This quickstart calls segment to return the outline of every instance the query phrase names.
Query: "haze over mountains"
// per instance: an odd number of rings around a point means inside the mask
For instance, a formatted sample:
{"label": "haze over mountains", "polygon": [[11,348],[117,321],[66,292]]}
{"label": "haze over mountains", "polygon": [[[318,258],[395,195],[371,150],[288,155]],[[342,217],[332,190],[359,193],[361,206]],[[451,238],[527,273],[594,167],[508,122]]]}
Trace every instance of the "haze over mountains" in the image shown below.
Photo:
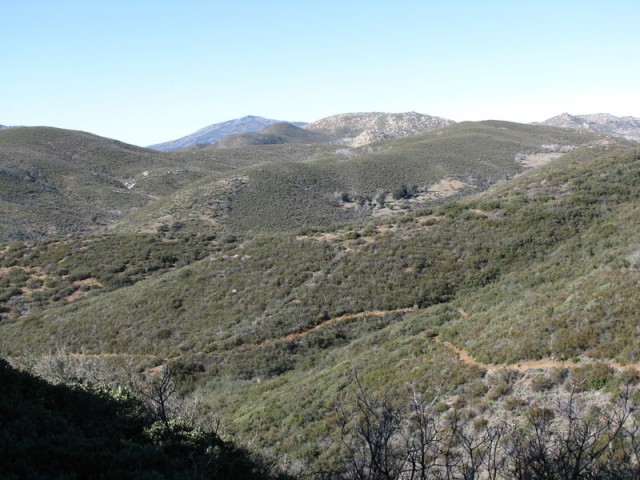
{"label": "haze over mountains", "polygon": [[[271,124],[283,122],[280,120],[269,119],[258,116],[246,116],[241,118],[227,121],[207,126],[187,136],[174,140],[149,146],[150,148],[162,151],[172,151],[192,146],[202,146],[211,144],[229,135],[233,135],[238,134],[257,131]],[[302,122],[293,122],[294,125],[301,126],[305,124]]]}

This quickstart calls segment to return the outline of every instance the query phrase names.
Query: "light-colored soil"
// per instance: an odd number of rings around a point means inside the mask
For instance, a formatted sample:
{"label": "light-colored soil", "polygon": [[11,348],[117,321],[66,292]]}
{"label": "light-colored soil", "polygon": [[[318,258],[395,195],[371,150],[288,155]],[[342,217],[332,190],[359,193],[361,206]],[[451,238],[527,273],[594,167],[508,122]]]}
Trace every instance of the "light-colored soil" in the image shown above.
{"label": "light-colored soil", "polygon": [[300,235],[296,237],[298,241],[299,240],[311,239],[321,241],[326,241],[331,243],[342,238],[345,234],[341,234],[332,232],[330,233],[318,233],[311,235]]}
{"label": "light-colored soil", "polygon": [[[530,360],[523,361],[516,364],[509,365],[505,364],[490,364],[479,362],[465,350],[457,347],[450,342],[441,339],[437,336],[432,339],[441,344],[449,350],[457,355],[461,363],[466,365],[479,367],[485,369],[490,373],[502,369],[510,369],[522,372],[541,369],[562,368],[576,368],[584,366],[589,363],[596,363],[592,359],[579,362],[565,361],[558,361],[550,359]],[[633,364],[623,365],[616,362],[604,362],[615,370],[619,370],[632,369],[640,371],[640,364]]]}
{"label": "light-colored soil", "polygon": [[[394,310],[378,310],[362,312],[352,314],[348,314],[328,319],[312,327],[306,328],[300,331],[291,333],[281,339],[288,341],[292,341],[313,332],[318,331],[330,325],[346,321],[368,317],[379,317],[395,313],[405,313],[417,311],[417,309],[413,307]],[[259,346],[262,347],[269,345],[275,340],[269,339],[262,342]]]}
{"label": "light-colored soil", "polygon": [[83,297],[87,295],[91,290],[86,291],[82,291],[79,287],[90,285],[88,286],[103,287],[103,285],[94,278],[89,278],[82,280],[73,282],[74,287],[75,286],[79,288],[65,298],[67,302],[71,302]]}
{"label": "light-colored soil", "polygon": [[355,313],[332,318],[324,321],[317,325],[304,330],[287,335],[284,339],[290,341],[321,329],[329,325],[345,321],[372,316],[378,317],[393,313],[406,313],[417,310],[414,307],[389,311],[379,310]]}
{"label": "light-colored soil", "polygon": [[431,198],[442,198],[454,195],[459,191],[465,188],[470,187],[470,185],[462,181],[452,178],[445,178],[430,187],[427,191],[427,195],[431,195]]}
{"label": "light-colored soil", "polygon": [[73,282],[73,285],[79,287],[88,285],[101,287],[103,286],[97,279],[93,278],[87,278],[87,279],[76,281]]}
{"label": "light-colored soil", "polygon": [[532,168],[544,165],[563,156],[565,153],[555,152],[548,152],[546,153],[540,153],[528,155],[521,161],[522,166],[529,168]]}
{"label": "light-colored soil", "polygon": [[438,199],[446,198],[456,194],[463,189],[472,187],[473,186],[455,178],[446,178],[428,187],[425,191],[419,192],[409,199],[402,199],[396,200],[389,194],[385,199],[385,207],[380,209],[373,214],[374,217],[382,217],[407,212],[401,206],[409,204],[418,204]]}
{"label": "light-colored soil", "polygon": [[155,355],[145,354],[116,353],[99,353],[95,354],[79,353],[69,353],[68,355],[75,358],[82,359],[90,359],[113,358],[127,357],[144,358],[155,358]]}
{"label": "light-colored soil", "polygon": [[[491,373],[501,370],[508,369],[524,372],[535,370],[557,368],[577,368],[599,361],[588,359],[583,359],[579,362],[567,361],[561,361],[550,359],[526,360],[513,364],[490,364],[481,362],[475,359],[470,353],[435,335],[432,340],[442,345],[457,356],[461,363],[482,368]],[[416,312],[416,307],[393,310],[376,310],[344,315],[328,319],[314,326],[286,335],[282,340],[293,341],[310,333],[318,331],[330,325],[360,318],[382,316],[394,313],[403,313]],[[610,361],[603,361],[615,370],[633,369],[640,372],[640,364],[622,364]],[[469,316],[468,312],[459,307],[458,312],[465,318]],[[258,346],[262,347],[271,344],[274,340],[268,339]]]}

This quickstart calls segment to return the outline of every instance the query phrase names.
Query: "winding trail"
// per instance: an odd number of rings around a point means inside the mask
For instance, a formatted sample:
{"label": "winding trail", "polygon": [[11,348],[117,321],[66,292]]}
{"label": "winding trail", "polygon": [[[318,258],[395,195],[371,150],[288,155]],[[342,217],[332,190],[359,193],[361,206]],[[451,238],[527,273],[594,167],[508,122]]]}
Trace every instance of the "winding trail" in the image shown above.
{"label": "winding trail", "polygon": [[[550,359],[524,360],[514,364],[502,364],[484,363],[477,360],[467,351],[443,339],[436,335],[430,338],[456,355],[461,363],[465,365],[479,367],[484,369],[491,373],[499,370],[510,369],[522,372],[545,369],[558,368],[577,368],[596,363],[603,363],[617,371],[632,369],[640,373],[640,363],[623,364],[607,360],[583,359],[579,362],[569,361],[561,361]],[[344,315],[328,319],[314,326],[286,335],[282,340],[291,341],[321,329],[332,324],[355,319],[374,316],[378,317],[395,313],[406,313],[419,311],[416,307],[391,310],[376,310]],[[277,339],[268,339],[257,345],[263,348]],[[469,317],[469,313],[460,308],[458,311],[462,317]]]}
{"label": "winding trail", "polygon": [[[524,372],[535,370],[557,368],[577,368],[596,363],[603,363],[617,371],[632,369],[640,373],[640,363],[623,364],[609,360],[583,359],[579,362],[569,361],[561,361],[550,359],[524,360],[514,364],[504,364],[484,363],[477,360],[467,351],[436,335],[429,338],[439,344],[457,356],[458,360],[464,365],[482,368],[489,373],[501,370],[508,369]],[[330,325],[351,320],[368,317],[380,317],[391,314],[416,312],[419,308],[412,307],[392,310],[376,310],[353,313],[331,318],[280,338],[286,341],[293,341],[308,334],[318,331]],[[87,354],[79,353],[73,353],[69,355],[79,358],[136,357],[143,357],[154,358],[154,355],[144,354],[110,353]],[[279,339],[266,340],[253,346],[264,347]],[[462,309],[457,310],[465,318],[470,315]]]}
{"label": "winding trail", "polygon": [[450,342],[443,340],[438,336],[432,337],[432,339],[452,352],[456,354],[461,363],[470,366],[475,366],[483,368],[489,372],[493,372],[502,369],[510,369],[522,372],[539,369],[560,368],[576,368],[584,366],[591,363],[604,363],[616,370],[620,370],[633,369],[640,372],[640,364],[637,363],[624,365],[617,362],[592,360],[588,360],[580,362],[564,361],[558,361],[549,359],[531,360],[522,361],[515,364],[490,364],[479,362],[465,350],[457,347]]}

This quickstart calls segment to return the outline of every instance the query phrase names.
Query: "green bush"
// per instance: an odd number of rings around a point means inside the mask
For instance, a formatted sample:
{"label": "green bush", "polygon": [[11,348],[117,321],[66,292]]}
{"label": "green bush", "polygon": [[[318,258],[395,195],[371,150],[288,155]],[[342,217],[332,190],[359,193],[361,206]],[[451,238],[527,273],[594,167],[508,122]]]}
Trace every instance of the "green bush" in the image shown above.
{"label": "green bush", "polygon": [[613,380],[614,376],[614,371],[612,367],[604,363],[598,362],[573,369],[570,376],[564,386],[569,389],[574,389],[577,391],[582,391],[594,389],[603,389],[607,384]]}

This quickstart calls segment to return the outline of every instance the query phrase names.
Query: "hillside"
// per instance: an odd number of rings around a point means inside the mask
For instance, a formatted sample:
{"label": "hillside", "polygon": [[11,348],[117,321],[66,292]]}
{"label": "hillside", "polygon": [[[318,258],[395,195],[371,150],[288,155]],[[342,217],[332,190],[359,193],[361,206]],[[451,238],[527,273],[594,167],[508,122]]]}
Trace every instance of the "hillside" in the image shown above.
{"label": "hillside", "polygon": [[625,117],[618,117],[608,114],[571,115],[566,112],[557,116],[541,122],[541,124],[566,128],[570,128],[586,130],[636,141],[640,141],[640,118],[633,117],[629,116]]}
{"label": "hillside", "polygon": [[[199,181],[123,220],[120,227],[128,231],[149,231],[162,222],[170,224],[175,221],[194,223],[194,228],[210,228],[212,224],[224,232],[239,236],[254,233],[290,231],[341,224],[371,217],[398,214],[408,210],[436,204],[461,195],[484,190],[497,183],[523,172],[535,164],[556,158],[578,146],[602,139],[595,135],[557,128],[522,125],[504,122],[468,122],[447,127],[437,131],[353,149],[338,148],[327,145],[314,147],[317,155],[301,162],[299,158],[281,158]],[[253,147],[261,152],[279,152],[288,145]],[[246,148],[217,150],[232,155],[240,155]],[[290,148],[304,148],[291,143]]]}
{"label": "hillside", "polygon": [[282,144],[290,143],[305,144],[317,144],[336,143],[335,139],[322,133],[310,131],[289,123],[283,122],[271,124],[257,132],[246,133],[227,136],[214,144],[219,148],[235,148],[253,145]]}
{"label": "hillside", "polygon": [[417,135],[358,148],[338,147],[328,135],[281,123],[272,125],[257,136],[232,138],[229,144],[266,143],[233,148],[220,148],[216,145],[177,153],[165,153],[136,147],[82,132],[37,127],[4,129],[0,135],[0,181],[3,185],[0,201],[0,239],[43,239],[78,233],[120,229],[128,231],[155,232],[157,228],[179,222],[190,225],[191,231],[202,229],[237,234],[247,230],[266,232],[336,224],[374,215],[382,215],[431,204],[446,197],[484,188],[527,169],[527,155],[538,154],[537,160],[562,154],[557,149],[570,149],[594,138],[540,127],[516,127],[512,124],[463,124],[423,136]]}
{"label": "hillside", "polygon": [[373,112],[369,113],[349,113],[330,116],[308,124],[304,128],[308,130],[324,134],[336,139],[338,143],[342,143],[354,147],[396,138],[400,138],[427,132],[456,123],[450,120],[438,117],[411,112],[407,113],[388,113]]}
{"label": "hillside", "polygon": [[36,238],[89,231],[102,227],[154,198],[202,175],[197,169],[185,169],[180,163],[157,152],[127,145],[116,141],[81,132],[41,127],[3,129],[0,134],[0,239]]}
{"label": "hillside", "polygon": [[[256,319],[278,326],[275,335],[290,333],[318,320],[314,312],[326,310],[328,317],[362,311],[385,310],[431,305],[454,297],[458,288],[472,288],[495,283],[497,278],[511,271],[519,272],[534,265],[541,268],[549,255],[567,248],[617,250],[614,238],[631,239],[635,223],[622,221],[635,214],[630,206],[635,194],[635,154],[606,153],[593,159],[595,148],[586,148],[566,155],[561,164],[533,171],[484,195],[442,206],[437,209],[378,219],[374,222],[300,236],[259,236],[242,244],[231,242],[206,260],[187,268],[188,274],[178,268],[171,273],[110,294],[92,296],[68,309],[60,310],[62,325],[77,317],[73,338],[81,334],[83,318],[103,318],[99,328],[107,329],[101,335],[88,337],[82,341],[85,347],[105,341],[117,331],[133,342],[148,341],[145,337],[110,328],[110,322],[124,321],[136,331],[145,326],[135,318],[143,314],[145,323],[157,317],[153,309],[170,314],[163,321],[173,322],[188,312],[190,322],[198,322],[198,311],[203,315],[227,305],[233,309],[223,317],[225,322],[249,321]],[[35,256],[30,248],[18,249],[5,250],[5,261],[21,269],[33,269],[40,261],[52,262],[43,252]],[[176,313],[164,309],[176,282],[190,286]],[[140,302],[140,294],[147,289],[151,296],[140,311],[128,310],[127,294],[135,292],[135,302]],[[249,328],[259,343],[269,336],[266,328]],[[223,302],[217,307],[194,309],[188,305],[192,302]],[[608,199],[606,211],[590,201],[599,195]],[[14,349],[21,343],[4,336],[3,348]],[[74,260],[63,253],[58,255],[60,267]],[[264,281],[271,285],[272,293],[258,294]],[[188,243],[174,244],[176,252],[193,248]],[[147,346],[156,352],[163,352],[162,342]],[[272,256],[273,249],[288,245],[281,255]],[[200,276],[208,277],[212,267],[216,273],[205,282],[197,281]],[[8,334],[17,324],[12,322],[2,325]],[[400,274],[411,267],[411,281]],[[262,277],[265,271],[270,273],[263,281],[251,280],[254,276]],[[48,321],[40,327],[55,328],[56,322]],[[195,334],[185,323],[183,334]],[[598,176],[613,167],[607,176],[598,181]],[[364,280],[370,274],[383,281]],[[97,309],[88,315],[80,307]],[[222,288],[223,284],[232,285],[235,292]],[[438,248],[442,244],[458,245],[447,249]],[[431,269],[440,269],[438,275],[427,274]],[[581,244],[571,245],[579,233]],[[105,310],[101,302],[109,302],[113,306]],[[336,260],[329,268],[325,264],[331,258]],[[372,262],[379,265],[374,269],[366,268]],[[630,245],[628,255],[633,256],[634,246]],[[112,294],[121,299],[111,303]],[[603,223],[611,223],[612,227],[602,228]],[[518,249],[512,247],[527,239]],[[596,263],[603,256],[594,254]],[[545,213],[531,215],[537,209]],[[595,239],[587,241],[591,231]],[[265,309],[272,313],[263,318]],[[582,261],[579,269],[588,267]],[[51,309],[46,318],[53,318]],[[298,296],[302,302],[292,302]],[[252,302],[240,301],[245,297]]]}
{"label": "hillside", "polygon": [[[282,122],[282,120],[277,120],[269,119],[257,116],[246,116],[241,118],[227,121],[210,125],[186,136],[170,141],[149,146],[149,148],[162,151],[173,151],[193,147],[199,147],[209,145],[217,142],[227,136],[259,131],[269,125]],[[302,122],[295,122],[294,125],[299,126],[306,125]]]}
{"label": "hillside", "polygon": [[260,169],[262,165],[292,164],[311,162],[335,153],[335,146],[329,145],[279,144],[275,145],[255,145],[239,148],[228,148],[219,149],[213,145],[199,150],[192,156],[186,153],[189,162],[196,165],[204,165],[212,170],[209,175],[143,207],[111,225],[110,231],[135,233],[144,232],[154,232],[161,226],[169,226],[177,222],[184,226],[184,230],[192,233],[209,232],[222,236],[229,231],[227,221],[231,213],[230,202],[240,190],[246,187],[246,171],[252,167]]}
{"label": "hillside", "polygon": [[203,177],[257,164],[285,159],[289,161],[304,161],[332,151],[333,147],[294,144],[221,150],[214,148],[206,148],[180,153],[166,153],[142,148],[83,132],[43,127],[2,129],[0,137],[0,240],[35,239],[53,238],[71,234],[102,231],[137,209],[160,200]]}
{"label": "hillside", "polygon": [[[64,344],[70,352],[127,357],[147,368],[172,360],[182,362],[186,384],[220,413],[228,430],[258,448],[288,458],[288,469],[332,467],[342,457],[336,409],[353,391],[355,371],[369,390],[396,392],[415,391],[448,392],[438,407],[445,413],[457,405],[471,421],[522,414],[538,404],[541,395],[557,398],[577,384],[587,399],[595,400],[637,377],[623,365],[639,368],[640,350],[634,330],[638,308],[640,149],[633,144],[565,130],[493,122],[459,125],[422,137],[414,151],[421,151],[439,135],[449,139],[439,148],[448,153],[458,144],[460,159],[467,155],[464,145],[474,146],[472,157],[489,163],[483,146],[498,160],[500,151],[514,164],[517,153],[534,154],[551,139],[560,146],[584,144],[551,163],[529,171],[482,194],[437,206],[331,228],[224,239],[201,259],[186,259],[184,266],[175,261],[195,247],[177,230],[170,239],[174,258],[162,273],[111,292],[94,291],[26,315],[17,315],[0,323],[0,351],[3,356],[20,356]],[[9,289],[20,289],[42,271],[44,284],[55,275],[63,282],[68,273],[42,268],[53,261],[60,270],[73,261],[73,254],[52,258],[45,250],[61,248],[56,244],[6,247],[4,255]],[[84,280],[97,279],[97,273],[88,272]]]}

